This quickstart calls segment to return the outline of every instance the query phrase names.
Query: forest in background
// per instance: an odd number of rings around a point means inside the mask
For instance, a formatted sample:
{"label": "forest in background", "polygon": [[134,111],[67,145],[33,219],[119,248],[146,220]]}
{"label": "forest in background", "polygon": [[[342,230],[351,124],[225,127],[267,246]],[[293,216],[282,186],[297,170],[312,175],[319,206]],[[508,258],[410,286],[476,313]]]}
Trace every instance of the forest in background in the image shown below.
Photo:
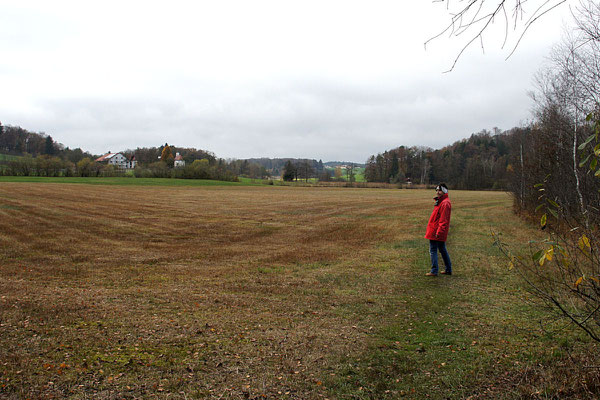
{"label": "forest in background", "polygon": [[[364,165],[337,161],[329,162],[311,159],[277,158],[223,159],[206,150],[169,145],[172,154],[180,153],[188,168],[188,173],[181,171],[173,173],[173,164],[159,161],[161,154],[167,144],[155,147],[147,147],[121,151],[127,157],[135,156],[139,166],[135,176],[152,177],[173,177],[211,179],[212,175],[231,180],[235,175],[257,179],[279,177],[291,176],[291,180],[317,179],[323,181],[352,179],[346,168],[365,167],[365,180],[373,182],[434,184],[445,180],[452,188],[476,190],[485,189],[505,190],[510,188],[509,182],[515,167],[515,160],[519,152],[519,141],[524,132],[531,133],[531,128],[515,128],[506,132],[495,128],[491,131],[485,130],[438,150],[424,147],[411,147],[401,146],[370,157]],[[118,170],[101,165],[95,165],[94,161],[98,156],[78,148],[72,149],[54,141],[52,137],[42,132],[32,132],[17,126],[0,126],[0,153],[24,158],[8,158],[0,161],[5,175],[67,176],[84,174],[88,176],[114,176],[119,174]],[[207,160],[201,165],[213,167],[218,174],[193,174],[190,169],[194,161]]]}
{"label": "forest in background", "polygon": [[433,184],[445,182],[455,189],[481,190],[486,189],[505,189],[509,188],[509,182],[517,149],[515,142],[515,135],[523,129],[515,128],[508,131],[502,131],[496,127],[492,131],[483,130],[455,143],[437,150],[425,147],[409,147],[401,146],[369,157],[366,164],[365,177],[367,181],[374,182]]}
{"label": "forest in background", "polygon": [[[134,175],[146,177],[173,177],[210,179],[217,176],[222,179],[231,180],[233,176],[238,176],[259,179],[282,177],[287,169],[297,179],[318,179],[324,181],[336,180],[345,181],[347,174],[345,170],[347,165],[360,168],[363,164],[334,161],[328,162],[312,159],[280,158],[223,159],[208,150],[175,146],[167,144],[155,147],[139,147],[118,152],[129,158],[134,156],[139,166]],[[0,154],[14,156],[0,158],[0,170],[6,175],[67,176],[75,175],[94,176],[114,176],[124,172],[108,166],[94,163],[100,155],[94,155],[80,148],[72,149],[54,141],[52,137],[42,132],[32,132],[18,126],[0,125]],[[173,160],[161,163],[161,155],[167,145],[172,156],[179,153],[188,168],[173,172]],[[211,174],[197,172],[199,164],[205,169],[207,164],[220,172]],[[196,163],[195,169],[190,168],[193,162],[205,160],[202,164]],[[335,169],[341,169],[341,173]]]}

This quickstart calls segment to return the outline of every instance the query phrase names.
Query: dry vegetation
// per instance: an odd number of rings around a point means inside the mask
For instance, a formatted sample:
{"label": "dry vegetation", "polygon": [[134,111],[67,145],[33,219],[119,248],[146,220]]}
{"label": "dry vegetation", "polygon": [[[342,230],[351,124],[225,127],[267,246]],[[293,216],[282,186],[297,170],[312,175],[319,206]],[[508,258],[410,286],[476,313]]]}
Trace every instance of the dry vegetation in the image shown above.
{"label": "dry vegetation", "polygon": [[432,203],[430,191],[275,187],[136,187],[25,183],[3,183],[0,187],[0,398],[395,398],[399,396],[444,398],[531,397],[563,393],[586,397],[598,387],[592,376],[561,383],[558,378],[574,366],[569,360],[590,345],[583,338],[572,344],[551,324],[539,329],[537,311],[522,301],[525,295],[505,267],[506,263],[491,246],[490,226],[503,231],[518,243],[531,234],[510,211],[511,199],[504,193],[453,192],[453,225],[449,248],[455,264],[455,276],[425,279],[428,262],[427,245],[422,236]]}

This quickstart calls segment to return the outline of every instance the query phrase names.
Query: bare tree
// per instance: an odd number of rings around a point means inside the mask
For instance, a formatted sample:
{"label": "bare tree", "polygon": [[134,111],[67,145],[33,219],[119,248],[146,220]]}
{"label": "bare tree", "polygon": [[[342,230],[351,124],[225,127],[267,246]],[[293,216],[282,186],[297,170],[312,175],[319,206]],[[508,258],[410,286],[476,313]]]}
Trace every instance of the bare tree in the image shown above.
{"label": "bare tree", "polygon": [[[514,254],[496,236],[496,243],[511,260],[511,265],[522,275],[536,295],[595,340],[600,342],[600,238],[597,227],[600,223],[600,126],[600,86],[597,79],[600,73],[600,37],[597,33],[600,22],[600,4],[593,0],[581,0],[575,14],[578,28],[553,52],[549,67],[538,76],[538,123],[535,129],[537,135],[527,155],[538,159],[541,172],[547,176],[536,185],[536,195],[529,203],[531,213],[543,210],[540,222],[542,229],[550,225],[548,238],[540,242],[533,242],[530,254],[526,256]],[[534,212],[531,202],[539,202]]]}
{"label": "bare tree", "polygon": [[351,183],[355,181],[355,175],[354,170],[355,166],[354,163],[352,163],[346,166],[346,172],[347,182]]}
{"label": "bare tree", "polygon": [[600,37],[598,33],[600,20],[600,4],[590,0],[580,1],[576,10],[575,19],[577,29],[566,35],[561,44],[555,46],[546,69],[536,76],[538,91],[534,96],[539,108],[538,118],[544,122],[549,114],[561,115],[568,123],[553,124],[556,136],[553,141],[559,146],[555,154],[557,165],[561,162],[559,155],[567,150],[562,145],[570,147],[570,169],[574,182],[574,187],[579,207],[579,214],[585,217],[585,225],[588,226],[587,208],[581,180],[586,171],[581,169],[578,147],[589,134],[587,117],[590,112],[597,110],[600,103]]}

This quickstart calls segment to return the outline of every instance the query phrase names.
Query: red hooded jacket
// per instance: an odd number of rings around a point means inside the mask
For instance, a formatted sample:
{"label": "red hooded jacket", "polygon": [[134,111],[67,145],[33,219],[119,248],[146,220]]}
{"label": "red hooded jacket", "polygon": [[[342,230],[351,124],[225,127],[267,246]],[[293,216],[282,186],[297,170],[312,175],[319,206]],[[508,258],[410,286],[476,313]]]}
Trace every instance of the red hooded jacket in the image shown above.
{"label": "red hooded jacket", "polygon": [[447,194],[444,194],[438,198],[438,205],[435,206],[428,223],[425,238],[427,239],[446,242],[449,229],[451,212],[451,204]]}

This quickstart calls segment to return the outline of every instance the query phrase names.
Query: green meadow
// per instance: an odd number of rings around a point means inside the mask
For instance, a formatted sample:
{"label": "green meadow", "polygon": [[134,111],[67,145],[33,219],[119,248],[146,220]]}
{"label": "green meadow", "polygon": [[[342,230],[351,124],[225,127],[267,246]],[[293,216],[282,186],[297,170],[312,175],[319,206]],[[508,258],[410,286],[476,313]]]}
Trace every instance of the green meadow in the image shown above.
{"label": "green meadow", "polygon": [[58,177],[18,176],[0,176],[0,183],[5,182],[36,183],[60,183],[98,185],[137,186],[234,186],[256,184],[250,180],[237,182],[232,182],[212,180],[192,179],[151,178],[117,177]]}

